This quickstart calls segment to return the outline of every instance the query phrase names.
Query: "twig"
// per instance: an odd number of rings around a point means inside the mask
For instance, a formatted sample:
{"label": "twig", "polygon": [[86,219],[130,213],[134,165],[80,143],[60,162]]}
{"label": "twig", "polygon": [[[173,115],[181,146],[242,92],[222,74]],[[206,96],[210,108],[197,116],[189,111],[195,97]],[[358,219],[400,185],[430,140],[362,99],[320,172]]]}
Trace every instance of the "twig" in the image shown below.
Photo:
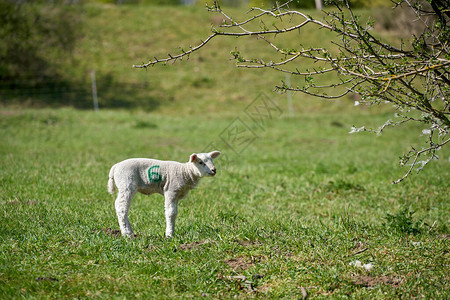
{"label": "twig", "polygon": [[367,246],[366,248],[364,248],[355,252],[350,255],[352,256],[357,255],[364,252],[368,250]]}
{"label": "twig", "polygon": [[437,145],[434,145],[425,149],[415,152],[415,155],[413,163],[412,162],[411,166],[408,171],[404,176],[399,179],[395,181],[393,181],[393,184],[397,184],[399,183],[409,176],[416,164],[418,157],[423,153],[428,151],[435,150],[443,146],[449,142],[450,140],[450,138],[444,142]]}
{"label": "twig", "polygon": [[169,57],[164,59],[157,59],[155,56],[155,60],[152,60],[145,64],[139,65],[133,65],[133,68],[147,68],[154,65],[158,63],[166,63],[179,58],[183,58],[184,56],[188,56],[192,53],[198,50],[208,43],[210,41],[216,36],[219,34],[215,32],[212,34],[203,41],[198,45],[194,47],[193,47],[188,51],[182,51],[182,53],[178,55],[173,56],[169,54]]}
{"label": "twig", "polygon": [[302,299],[307,299],[308,295],[306,290],[303,286],[301,287],[300,288],[302,295]]}

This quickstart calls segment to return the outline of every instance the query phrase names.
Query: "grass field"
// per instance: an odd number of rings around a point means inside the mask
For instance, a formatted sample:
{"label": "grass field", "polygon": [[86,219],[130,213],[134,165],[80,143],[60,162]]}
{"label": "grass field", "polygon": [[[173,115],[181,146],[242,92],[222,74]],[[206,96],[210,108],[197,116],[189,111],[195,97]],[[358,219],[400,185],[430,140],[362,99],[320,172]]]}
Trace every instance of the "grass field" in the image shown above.
{"label": "grass field", "polygon": [[[434,163],[422,173],[399,185],[389,184],[405,171],[396,165],[397,154],[404,149],[403,141],[411,138],[412,127],[393,131],[377,138],[366,134],[348,135],[348,129],[355,120],[377,123],[383,121],[386,115],[354,114],[343,115],[329,114],[300,115],[294,118],[275,114],[258,130],[244,112],[235,116],[165,116],[161,114],[114,111],[91,112],[63,109],[59,110],[3,110],[1,114],[1,168],[0,291],[2,298],[21,297],[55,298],[92,297],[166,298],[179,297],[302,297],[302,287],[312,297],[326,296],[364,298],[445,298],[449,296],[448,183],[448,162],[444,160]],[[106,191],[107,175],[111,164],[129,157],[153,157],[185,161],[190,153],[206,149],[210,143],[217,144],[224,155],[217,160],[218,176],[204,180],[190,196],[181,202],[175,238],[164,239],[163,199],[159,196],[137,196],[132,206],[130,218],[138,237],[130,241],[114,234],[118,227],[111,196]],[[243,146],[224,135],[237,116],[256,132],[259,137]],[[349,264],[356,260],[374,265],[370,272]],[[230,142],[239,155],[223,145],[223,140]]]}
{"label": "grass field", "polygon": [[[140,62],[149,55],[160,55],[183,44],[193,43],[208,34],[211,16],[197,8],[187,9],[97,5],[86,8],[86,37],[74,53],[72,75],[76,77],[94,67],[99,77],[100,111],[54,108],[33,109],[3,101],[0,113],[0,298],[129,298],[158,299],[181,298],[307,298],[406,299],[449,299],[449,214],[449,149],[439,152],[440,159],[397,186],[390,183],[408,171],[398,165],[398,157],[412,146],[419,147],[426,137],[418,135],[422,128],[409,125],[390,130],[380,136],[364,133],[348,135],[351,125],[377,127],[393,116],[391,108],[354,107],[352,98],[329,103],[294,94],[294,117],[288,113],[286,96],[271,92],[273,85],[285,78],[276,73],[238,70],[227,59],[237,40],[218,40],[190,62],[143,71],[131,69],[131,65]],[[203,179],[196,190],[180,203],[174,239],[165,239],[163,197],[137,195],[131,207],[130,220],[137,237],[131,240],[119,237],[113,197],[106,192],[109,168],[115,163],[129,157],[149,157],[186,162],[191,153],[215,149],[223,152],[216,162],[218,175]],[[134,109],[105,109],[106,99],[123,98],[123,105]],[[254,41],[240,46],[267,55]],[[252,114],[262,102],[271,104],[271,111],[260,110],[261,115]],[[110,91],[101,88],[102,77],[111,79]],[[128,89],[126,83],[142,84],[146,87],[136,91]],[[325,38],[305,33],[305,43]],[[358,266],[356,261],[372,265],[371,271]],[[192,25],[191,29],[179,25],[181,20]]]}

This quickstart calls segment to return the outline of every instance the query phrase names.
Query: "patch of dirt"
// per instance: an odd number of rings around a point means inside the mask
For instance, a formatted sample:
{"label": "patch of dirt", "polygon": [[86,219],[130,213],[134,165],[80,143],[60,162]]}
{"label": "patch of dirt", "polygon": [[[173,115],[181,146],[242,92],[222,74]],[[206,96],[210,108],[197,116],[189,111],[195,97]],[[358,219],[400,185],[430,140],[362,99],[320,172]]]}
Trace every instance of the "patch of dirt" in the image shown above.
{"label": "patch of dirt", "polygon": [[260,257],[256,257],[248,258],[241,256],[238,257],[224,260],[225,263],[235,271],[244,271],[250,268],[255,262],[260,260]]}
{"label": "patch of dirt", "polygon": [[242,246],[247,247],[258,247],[262,245],[262,243],[260,241],[256,240],[257,241],[244,240],[240,240],[236,239],[235,242]]}
{"label": "patch of dirt", "polygon": [[203,245],[211,243],[211,241],[199,241],[197,242],[189,243],[185,244],[181,244],[179,247],[180,250],[189,250],[197,248]]}
{"label": "patch of dirt", "polygon": [[380,284],[384,284],[396,287],[400,286],[403,282],[402,278],[398,276],[383,276],[377,277],[370,275],[360,275],[354,279],[354,284],[366,287],[372,287]]}

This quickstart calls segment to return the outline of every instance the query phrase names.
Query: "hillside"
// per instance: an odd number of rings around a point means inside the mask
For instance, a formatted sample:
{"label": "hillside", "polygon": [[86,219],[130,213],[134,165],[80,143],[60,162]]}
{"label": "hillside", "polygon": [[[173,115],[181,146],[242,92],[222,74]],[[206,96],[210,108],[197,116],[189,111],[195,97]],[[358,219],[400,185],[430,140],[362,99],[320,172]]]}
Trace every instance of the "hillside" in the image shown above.
{"label": "hillside", "polygon": [[[198,107],[202,107],[201,112],[227,111],[233,113],[240,111],[261,92],[267,93],[276,98],[284,105],[286,96],[273,93],[274,86],[287,79],[284,74],[268,70],[254,70],[237,68],[230,52],[238,50],[248,58],[280,59],[264,41],[253,38],[217,38],[191,57],[189,61],[178,62],[173,65],[150,67],[147,72],[142,69],[133,69],[132,65],[144,62],[153,57],[165,57],[169,53],[178,53],[181,47],[187,48],[196,45],[210,34],[211,25],[216,26],[222,22],[222,17],[201,7],[140,6],[130,5],[117,6],[111,5],[88,4],[83,7],[81,16],[83,37],[77,44],[71,56],[65,57],[50,57],[49,59],[57,62],[63,71],[62,77],[76,85],[76,90],[56,88],[38,88],[27,91],[23,89],[16,91],[16,95],[22,96],[21,101],[28,104],[40,106],[49,104],[66,105],[87,108],[91,107],[91,70],[95,70],[100,108],[143,108],[147,110],[156,110],[166,113],[199,111]],[[303,30],[275,39],[280,46],[287,48],[315,47],[329,45],[333,36],[325,30],[319,30]],[[353,99],[341,99],[335,104],[300,94],[295,94],[293,102],[295,112],[318,110],[339,111],[346,107],[352,107]],[[231,8],[226,11],[231,15],[240,18],[244,17],[244,9]],[[292,85],[304,85],[304,78],[291,78]],[[301,66],[306,68],[315,66],[309,61],[304,61]],[[307,12],[320,18],[320,13],[313,11]],[[6,96],[1,101],[7,103],[12,101]]]}

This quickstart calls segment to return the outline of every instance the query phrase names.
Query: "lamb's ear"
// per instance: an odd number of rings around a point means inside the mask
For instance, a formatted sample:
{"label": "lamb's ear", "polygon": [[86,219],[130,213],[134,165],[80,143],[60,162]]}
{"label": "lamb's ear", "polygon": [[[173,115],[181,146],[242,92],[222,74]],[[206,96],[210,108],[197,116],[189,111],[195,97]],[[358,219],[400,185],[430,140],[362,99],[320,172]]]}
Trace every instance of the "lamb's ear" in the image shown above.
{"label": "lamb's ear", "polygon": [[221,152],[217,151],[213,151],[209,153],[209,156],[213,159],[218,158],[216,157],[220,156]]}
{"label": "lamb's ear", "polygon": [[189,162],[194,162],[197,158],[197,154],[195,153],[191,154],[190,157]]}

